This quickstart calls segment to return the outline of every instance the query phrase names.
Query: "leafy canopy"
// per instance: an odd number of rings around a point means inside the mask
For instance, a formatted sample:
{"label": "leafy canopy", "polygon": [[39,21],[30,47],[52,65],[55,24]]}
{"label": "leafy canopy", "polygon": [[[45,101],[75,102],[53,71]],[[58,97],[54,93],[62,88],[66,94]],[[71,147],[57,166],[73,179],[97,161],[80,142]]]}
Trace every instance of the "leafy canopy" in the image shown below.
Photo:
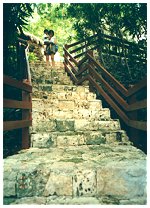
{"label": "leafy canopy", "polygon": [[50,29],[54,30],[55,34],[58,43],[59,49],[59,51],[62,55],[63,51],[63,45],[66,43],[71,42],[75,40],[76,33],[74,29],[72,28],[73,24],[72,17],[68,17],[67,14],[67,9],[69,5],[70,4],[56,3],[52,4],[48,3],[42,4],[44,3],[41,3],[37,4],[32,4],[32,7],[34,11],[33,16],[33,18],[30,18],[29,21],[30,23],[27,28],[29,32],[35,35],[40,38],[42,38],[44,29]]}
{"label": "leafy canopy", "polygon": [[71,4],[68,8],[68,15],[74,19],[74,27],[77,32],[79,37],[83,35],[84,34],[88,34],[88,35],[92,33],[98,32],[99,30],[108,34],[113,35],[118,37],[122,37],[128,39],[132,39],[136,38],[136,40],[146,38],[147,30],[147,4],[141,3],[142,4],[136,3],[91,3],[89,4]]}

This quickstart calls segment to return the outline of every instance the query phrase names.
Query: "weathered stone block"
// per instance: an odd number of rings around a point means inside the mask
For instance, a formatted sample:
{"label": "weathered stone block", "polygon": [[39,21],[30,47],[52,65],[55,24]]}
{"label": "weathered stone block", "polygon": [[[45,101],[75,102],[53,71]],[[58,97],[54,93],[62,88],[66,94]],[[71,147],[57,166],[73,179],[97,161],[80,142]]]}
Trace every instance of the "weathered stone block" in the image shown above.
{"label": "weathered stone block", "polygon": [[73,114],[71,110],[66,111],[53,109],[52,118],[57,119],[55,118],[60,119],[73,119]]}
{"label": "weathered stone block", "polygon": [[[36,185],[36,180],[35,182],[34,178],[31,173],[27,173],[27,172],[25,173],[19,173],[17,177],[17,187],[16,185],[17,192],[17,196],[20,197],[33,196],[34,194],[34,188]],[[37,175],[37,172],[35,172],[34,175]]]}
{"label": "weathered stone block", "polygon": [[9,168],[5,168],[4,172],[4,176],[3,181],[4,182],[3,185],[3,190],[4,188],[3,192],[5,197],[16,196],[16,183],[17,173],[12,170],[12,169],[8,167]]}
{"label": "weathered stone block", "polygon": [[70,146],[77,146],[78,144],[78,136],[58,136],[57,139],[57,146],[65,146],[63,147]]}
{"label": "weathered stone block", "polygon": [[65,92],[60,92],[58,93],[57,93],[59,101],[60,100],[66,100],[66,95],[69,93]]}
{"label": "weathered stone block", "polygon": [[84,92],[78,92],[79,96],[81,100],[85,100],[87,96],[88,95]]}
{"label": "weathered stone block", "polygon": [[45,188],[45,186],[47,182],[49,174],[49,170],[45,169],[46,170],[41,169],[37,169],[34,165],[35,164],[29,164],[31,165],[27,167],[29,168],[23,171],[18,173],[17,178],[17,183],[16,187],[17,191],[17,197],[27,197],[38,196],[42,196]]}
{"label": "weathered stone block", "polygon": [[115,120],[109,121],[90,121],[82,119],[78,120],[80,119],[76,120],[75,121],[75,130],[78,131],[93,130],[91,131],[100,130],[113,130],[120,129],[120,125],[118,121],[113,121]]}
{"label": "weathered stone block", "polygon": [[89,101],[90,109],[94,110],[98,110],[102,108],[102,104],[100,100],[96,100],[92,101]]}
{"label": "weathered stone block", "polygon": [[39,90],[48,91],[52,91],[52,85],[46,84],[44,85],[39,85]]}
{"label": "weathered stone block", "polygon": [[110,110],[106,108],[103,108],[98,111],[94,110],[96,111],[92,111],[92,116],[95,116],[95,120],[109,120],[110,118]]}
{"label": "weathered stone block", "polygon": [[74,120],[56,120],[56,125],[57,131],[63,132],[64,131],[74,131]]}
{"label": "weathered stone block", "polygon": [[57,130],[56,129],[56,122],[53,120],[45,121],[44,119],[43,121],[36,123],[35,121],[35,125],[31,128],[33,128],[33,131],[38,132],[49,132]]}
{"label": "weathered stone block", "polygon": [[47,183],[45,187],[44,194],[44,196],[50,196],[54,195],[61,196],[72,196],[72,176],[66,174],[60,173],[51,172]]}
{"label": "weathered stone block", "polygon": [[105,144],[106,143],[106,139],[103,135],[99,133],[97,134],[92,134],[92,133],[88,135],[86,139],[86,144],[89,145],[96,145]]}
{"label": "weathered stone block", "polygon": [[95,204],[99,204],[99,202],[97,198],[93,197],[72,197],[74,198],[67,196],[68,197],[63,196],[65,197],[49,196],[51,197],[47,197],[47,205],[53,204],[56,205],[71,205],[69,206],[74,205],[84,205],[91,204],[91,205]]}
{"label": "weathered stone block", "polygon": [[78,86],[76,90],[78,92],[87,92],[88,90],[88,89],[82,86]]}
{"label": "weathered stone block", "polygon": [[90,92],[89,94],[88,92],[86,99],[89,100],[95,100],[96,98],[96,94]]}
{"label": "weathered stone block", "polygon": [[48,148],[52,146],[56,146],[56,143],[53,139],[51,134],[47,133],[38,133],[36,134],[31,134],[31,146],[37,148],[35,147],[40,148]]}
{"label": "weathered stone block", "polygon": [[69,110],[67,109],[72,110],[74,109],[74,101],[63,101],[63,100],[59,102],[58,105],[59,110]]}
{"label": "weathered stone block", "polygon": [[45,205],[46,203],[46,197],[39,197],[36,196],[32,197],[24,197],[20,199],[17,199],[13,202],[9,204],[13,205],[17,204],[18,206],[18,204],[25,205]]}
{"label": "weathered stone block", "polygon": [[141,197],[145,195],[146,189],[145,191],[146,185],[146,163],[144,160],[140,160],[133,162],[133,160],[131,161],[123,161],[115,163],[116,162],[109,163],[104,167],[98,170],[97,173],[97,194],[98,196],[107,195],[118,197],[121,199],[132,199],[137,197]]}
{"label": "weathered stone block", "polygon": [[75,106],[76,108],[80,108],[89,109],[90,105],[90,103],[86,100],[75,100]]}
{"label": "weathered stone block", "polygon": [[76,171],[74,176],[73,177],[73,195],[76,196],[95,196],[96,194],[96,175],[95,171],[91,170],[83,170],[81,169]]}

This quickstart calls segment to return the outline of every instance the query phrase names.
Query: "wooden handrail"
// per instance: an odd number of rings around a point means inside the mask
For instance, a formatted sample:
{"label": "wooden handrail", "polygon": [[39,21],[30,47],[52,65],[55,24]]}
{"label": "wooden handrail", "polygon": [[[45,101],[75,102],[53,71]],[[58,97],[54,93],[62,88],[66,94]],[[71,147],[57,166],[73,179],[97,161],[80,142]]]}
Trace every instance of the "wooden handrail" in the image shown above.
{"label": "wooden handrail", "polygon": [[32,125],[32,120],[20,120],[16,121],[4,121],[3,124],[3,130],[5,131],[17,129],[22,128],[28,127]]}
{"label": "wooden handrail", "polygon": [[134,94],[139,91],[143,88],[147,86],[147,78],[146,77],[144,78],[138,83],[129,89],[127,95],[128,97]]}
{"label": "wooden handrail", "polygon": [[12,87],[16,87],[15,88],[23,90],[31,93],[32,91],[32,86],[28,84],[22,82],[8,76],[4,75],[3,76],[3,83]]}
{"label": "wooden handrail", "polygon": [[77,67],[78,63],[75,58],[74,59],[70,53],[69,53],[65,47],[63,47],[64,51],[65,52],[67,56],[69,56],[70,59],[74,62]]}
{"label": "wooden handrail", "polygon": [[73,43],[71,44],[67,44],[68,49],[72,47],[80,44],[88,40],[93,39],[93,38],[98,36],[99,35],[95,34],[91,36],[81,40]]}
{"label": "wooden handrail", "polygon": [[[135,99],[135,103],[130,103],[130,98],[140,91],[147,87],[146,78],[137,84],[127,90],[120,82],[116,79],[97,61],[94,58],[88,51],[81,52],[73,57],[71,53],[77,52],[85,47],[79,45],[79,47],[68,52],[68,49],[82,43],[83,40],[72,44],[65,48],[65,67],[66,71],[70,74],[73,79],[75,83],[80,84],[86,80],[87,80],[93,85],[109,104],[116,112],[124,122],[128,126],[132,128],[141,130],[146,132],[146,121],[141,121],[135,120],[130,118],[127,113],[138,110],[143,109],[147,107],[147,99],[139,100]],[[123,40],[124,47],[138,47],[139,50],[143,51],[145,48],[139,48],[134,42],[133,44],[127,41]],[[72,66],[71,62],[74,62],[77,67],[78,67],[78,71],[74,70]],[[91,46],[92,49],[94,49],[101,46],[99,45]],[[111,39],[111,36],[105,35],[104,34],[105,38]],[[94,69],[96,68],[100,70],[101,75]],[[122,39],[115,38],[114,36],[113,40],[117,41]],[[77,61],[77,58],[81,57],[82,55],[83,57],[81,60]],[[100,82],[103,87],[104,85],[105,91],[99,84]],[[92,36],[96,38],[96,35]],[[111,43],[110,39],[108,42]],[[122,44],[121,42],[117,45]],[[86,41],[84,38],[84,43]],[[91,45],[87,43],[86,45]],[[111,86],[109,82],[111,82]],[[106,90],[108,91],[106,94]],[[109,93],[111,96],[110,98]],[[104,79],[107,78],[107,80]]]}
{"label": "wooden handrail", "polygon": [[127,107],[128,105],[124,99],[115,91],[113,87],[110,86],[108,82],[104,80],[102,76],[92,67],[89,65],[88,65],[91,72],[92,75],[93,73],[94,78],[99,81],[105,86],[108,91],[109,95],[110,93],[119,105],[120,104],[124,109],[125,110],[127,110]]}
{"label": "wooden handrail", "polygon": [[77,72],[76,68],[75,68],[70,60],[67,60],[66,56],[65,58],[64,56],[64,61],[68,61],[67,62],[71,67],[73,72],[76,74]]}
{"label": "wooden handrail", "polygon": [[73,71],[70,71],[66,63],[64,61],[65,68],[68,73],[76,84],[78,81],[75,75],[73,75],[75,74],[71,72]]}
{"label": "wooden handrail", "polygon": [[[79,54],[74,56],[74,59],[78,58],[84,55],[86,55],[87,51],[86,51],[84,52],[83,52]],[[97,45],[91,48],[90,49],[90,50],[94,50],[98,48],[100,46]]]}
{"label": "wooden handrail", "polygon": [[8,99],[4,99],[3,102],[3,107],[6,108],[13,108],[16,109],[14,108],[19,109],[32,109],[32,103],[28,101],[19,101]]}
{"label": "wooden handrail", "polygon": [[95,66],[101,69],[102,73],[110,80],[121,93],[125,96],[127,95],[128,91],[123,85],[110,74],[99,62],[94,59],[91,55],[87,53],[88,58],[92,61]]}
{"label": "wooden handrail", "polygon": [[111,96],[107,96],[109,95],[99,86],[99,84],[90,76],[88,77],[90,82],[97,88],[100,93],[107,101],[113,108],[117,113],[118,111],[119,116],[122,118],[125,123],[128,123],[128,119],[129,120],[125,113],[120,109],[110,97]]}
{"label": "wooden handrail", "polygon": [[[16,79],[6,75],[3,75],[3,81],[4,87],[7,87],[14,88],[17,90],[19,90],[22,95],[22,100],[14,100],[10,98],[8,94],[4,95],[5,96],[3,100],[3,107],[9,110],[10,108],[15,110],[16,109],[20,109],[22,114],[20,115],[19,113],[19,119],[21,120],[4,121],[3,124],[3,130],[5,131],[9,131],[17,129],[21,129],[21,133],[22,135],[20,139],[21,139],[21,148],[24,149],[29,148],[30,146],[29,132],[29,128],[32,124],[32,117],[31,113],[32,107],[32,102],[31,98],[32,88],[30,77],[30,70],[28,67],[26,72],[25,66],[26,67],[23,61],[27,58],[26,55],[26,51],[27,45],[33,43],[38,45],[41,46],[43,45],[43,42],[39,39],[35,37],[30,34],[25,33],[20,35],[21,36],[16,39],[17,44],[13,46],[16,47],[17,55],[17,66],[19,71],[18,72],[23,74],[22,78],[20,76],[20,81]],[[23,83],[23,79],[27,79],[28,83]],[[25,71],[25,77],[23,72],[21,72]]]}

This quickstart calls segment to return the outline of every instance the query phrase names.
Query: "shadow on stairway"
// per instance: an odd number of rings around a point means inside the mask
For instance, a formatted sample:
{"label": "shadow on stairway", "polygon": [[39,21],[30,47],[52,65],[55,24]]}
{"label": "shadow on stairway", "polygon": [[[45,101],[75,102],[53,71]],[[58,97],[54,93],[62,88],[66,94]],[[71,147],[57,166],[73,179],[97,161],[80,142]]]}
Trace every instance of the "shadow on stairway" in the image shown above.
{"label": "shadow on stairway", "polygon": [[74,85],[64,70],[63,63],[57,63],[55,69],[47,69],[45,63],[38,62],[31,65],[33,89],[32,98],[32,109],[33,123],[30,130],[31,138],[31,148],[21,151],[17,154],[4,159],[4,204],[14,205],[15,204],[37,204],[41,205],[60,204],[99,204],[103,205],[110,204],[120,205],[137,204],[146,205],[146,155],[140,150],[132,146],[125,131],[120,128],[120,123],[118,119],[111,119],[109,108],[103,108],[101,100],[96,100],[96,94],[89,91],[89,86],[78,86]]}

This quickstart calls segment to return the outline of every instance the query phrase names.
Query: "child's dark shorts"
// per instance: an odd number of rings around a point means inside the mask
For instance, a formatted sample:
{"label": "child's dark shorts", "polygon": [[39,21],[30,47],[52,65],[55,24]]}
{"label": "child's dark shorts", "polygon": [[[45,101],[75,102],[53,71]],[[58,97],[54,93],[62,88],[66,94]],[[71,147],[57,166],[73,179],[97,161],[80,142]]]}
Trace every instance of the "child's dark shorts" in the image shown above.
{"label": "child's dark shorts", "polygon": [[47,45],[45,52],[44,50],[44,55],[50,55],[54,54],[54,56],[56,52],[55,49],[55,45],[53,44],[49,44],[51,45]]}

